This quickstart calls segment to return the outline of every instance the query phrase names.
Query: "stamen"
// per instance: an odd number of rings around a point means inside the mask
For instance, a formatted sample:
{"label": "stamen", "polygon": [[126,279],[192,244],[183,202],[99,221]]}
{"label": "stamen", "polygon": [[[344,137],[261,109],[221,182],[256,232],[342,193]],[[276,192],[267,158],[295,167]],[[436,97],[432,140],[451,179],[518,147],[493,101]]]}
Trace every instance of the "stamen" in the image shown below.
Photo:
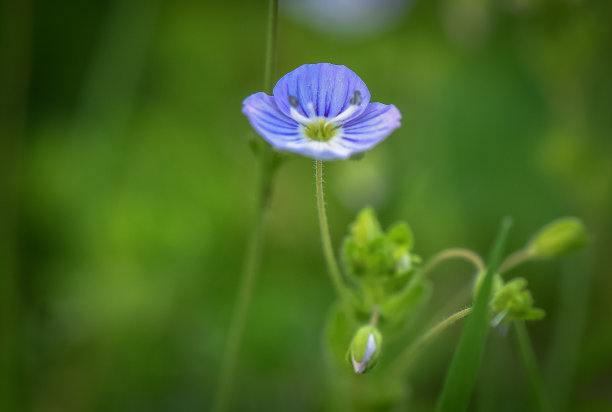
{"label": "stamen", "polygon": [[325,118],[319,118],[310,119],[309,118],[310,122],[301,126],[303,126],[302,130],[307,138],[314,141],[325,142],[329,142],[335,135],[336,137],[338,127],[334,124],[327,122]]}
{"label": "stamen", "polygon": [[329,120],[329,122],[334,123],[342,122],[352,115],[356,110],[357,112],[358,106],[356,105],[350,105],[345,111],[339,114],[335,117]]}
{"label": "stamen", "polygon": [[361,103],[362,99],[361,93],[357,90],[355,91],[354,91],[353,95],[350,100],[349,103],[352,105],[357,105],[357,106]]}
{"label": "stamen", "polygon": [[294,120],[303,125],[304,125],[310,122],[310,119],[306,117],[301,114],[293,107],[290,110],[290,115]]}
{"label": "stamen", "polygon": [[308,103],[307,105],[309,112],[309,116],[312,117],[316,117],[316,114],[313,103]]}

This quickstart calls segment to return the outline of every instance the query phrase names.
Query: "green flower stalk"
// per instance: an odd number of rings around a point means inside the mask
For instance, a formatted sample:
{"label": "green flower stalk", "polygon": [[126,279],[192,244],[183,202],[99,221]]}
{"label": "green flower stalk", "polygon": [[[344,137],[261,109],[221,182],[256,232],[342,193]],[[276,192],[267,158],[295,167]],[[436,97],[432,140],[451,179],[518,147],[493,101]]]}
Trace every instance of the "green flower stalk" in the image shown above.
{"label": "green flower stalk", "polygon": [[588,239],[586,229],[584,225],[580,219],[573,217],[564,217],[552,222],[537,232],[523,249],[519,250],[507,257],[501,266],[499,272],[504,273],[527,261],[535,259],[549,259],[564,256],[578,251],[586,244]]}
{"label": "green flower stalk", "polygon": [[[216,390],[213,402],[212,410],[216,412],[222,412],[228,409],[234,378],[237,368],[244,331],[246,326],[250,303],[260,266],[262,252],[265,223],[275,170],[278,165],[274,154],[269,147],[263,147],[259,153],[258,199],[243,267],[238,289],[237,297],[230,325]],[[267,91],[271,89],[273,74],[273,69],[277,52],[277,34],[278,0],[269,0],[268,13],[268,22],[264,86]]]}

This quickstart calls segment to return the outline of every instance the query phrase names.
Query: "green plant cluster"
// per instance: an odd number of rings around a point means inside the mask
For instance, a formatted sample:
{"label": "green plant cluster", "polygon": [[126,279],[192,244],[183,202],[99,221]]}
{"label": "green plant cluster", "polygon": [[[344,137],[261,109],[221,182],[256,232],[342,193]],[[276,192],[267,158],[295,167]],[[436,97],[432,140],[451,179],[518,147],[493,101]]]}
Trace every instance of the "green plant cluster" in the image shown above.
{"label": "green plant cluster", "polygon": [[527,280],[520,278],[515,278],[494,290],[490,306],[496,316],[493,323],[496,324],[503,321],[518,320],[538,320],[543,319],[545,315],[545,311],[541,309],[532,307],[534,302],[531,293],[527,288]]}
{"label": "green plant cluster", "polygon": [[356,305],[358,312],[368,316],[375,310],[379,312],[382,326],[400,326],[423,300],[428,286],[416,276],[421,259],[411,251],[415,242],[410,227],[404,222],[399,222],[391,226],[387,232],[383,231],[373,209],[368,207],[362,210],[350,227],[350,231],[343,244],[342,255],[345,270],[356,285]]}

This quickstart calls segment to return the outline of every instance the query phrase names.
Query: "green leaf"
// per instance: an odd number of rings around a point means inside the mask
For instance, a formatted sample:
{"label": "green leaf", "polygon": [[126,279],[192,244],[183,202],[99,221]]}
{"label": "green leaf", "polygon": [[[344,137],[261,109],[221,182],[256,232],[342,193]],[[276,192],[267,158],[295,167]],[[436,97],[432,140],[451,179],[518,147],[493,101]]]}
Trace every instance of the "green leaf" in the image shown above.
{"label": "green leaf", "polygon": [[486,271],[474,303],[473,310],[464,327],[452,360],[436,410],[440,412],[458,412],[467,410],[482,359],[489,328],[488,311],[488,304],[494,275],[498,269],[506,237],[511,225],[510,219],[506,218],[503,222],[491,252]]}
{"label": "green leaf", "polygon": [[336,362],[338,366],[344,369],[346,360],[346,351],[351,341],[353,331],[352,326],[347,318],[341,304],[336,303],[330,308],[325,327],[325,340],[327,344],[326,346],[329,352],[330,357]]}
{"label": "green leaf", "polygon": [[517,341],[519,348],[519,352],[521,356],[521,360],[527,376],[527,380],[531,394],[534,410],[545,412],[551,410],[549,402],[541,377],[534,351],[524,322],[517,319],[514,323]]}
{"label": "green leaf", "polygon": [[407,286],[402,290],[386,299],[380,308],[381,317],[388,323],[390,327],[403,324],[408,317],[416,312],[421,307],[423,303],[430,295],[430,289],[428,284],[421,282],[413,285]]}

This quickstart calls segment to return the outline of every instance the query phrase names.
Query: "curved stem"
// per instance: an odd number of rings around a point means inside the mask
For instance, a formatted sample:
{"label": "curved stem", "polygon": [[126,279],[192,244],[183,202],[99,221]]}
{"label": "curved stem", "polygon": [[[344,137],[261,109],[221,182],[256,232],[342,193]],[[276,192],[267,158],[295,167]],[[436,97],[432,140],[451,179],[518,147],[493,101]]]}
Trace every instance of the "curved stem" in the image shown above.
{"label": "curved stem", "polygon": [[463,259],[469,261],[476,267],[479,272],[485,271],[485,266],[483,260],[479,255],[472,251],[467,249],[459,248],[449,248],[438,253],[431,258],[425,266],[422,273],[425,274],[432,270],[436,266],[443,261],[449,259],[456,258]]}
{"label": "curved stem", "polygon": [[[261,154],[257,196],[258,196],[256,210],[253,218],[252,227],[233,313],[220,374],[215,395],[213,410],[217,412],[221,412],[227,409],[229,396],[232,387],[251,299],[262,256],[265,217],[268,207],[274,171],[274,163],[273,154],[270,147],[265,145]],[[266,92],[270,92],[272,88],[273,72],[274,63],[276,59],[278,0],[269,0],[269,6],[264,84]]]}
{"label": "curved stem", "polygon": [[390,376],[397,377],[401,376],[408,371],[415,356],[418,351],[425,343],[433,338],[457,321],[465,317],[471,313],[472,309],[473,308],[469,307],[451,315],[431,328],[404,350],[393,363],[393,368]]}
{"label": "curved stem", "polygon": [[501,265],[499,269],[499,273],[501,274],[509,271],[515,267],[531,259],[531,255],[529,253],[527,249],[522,249],[513,253],[506,258]]}
{"label": "curved stem", "polygon": [[329,274],[335,289],[344,306],[347,316],[352,319],[352,312],[350,308],[349,301],[348,291],[342,279],[341,273],[335,257],[331,240],[327,219],[325,205],[323,187],[323,160],[316,160],[315,163],[316,174],[315,172],[317,203],[318,213],[323,250]]}

